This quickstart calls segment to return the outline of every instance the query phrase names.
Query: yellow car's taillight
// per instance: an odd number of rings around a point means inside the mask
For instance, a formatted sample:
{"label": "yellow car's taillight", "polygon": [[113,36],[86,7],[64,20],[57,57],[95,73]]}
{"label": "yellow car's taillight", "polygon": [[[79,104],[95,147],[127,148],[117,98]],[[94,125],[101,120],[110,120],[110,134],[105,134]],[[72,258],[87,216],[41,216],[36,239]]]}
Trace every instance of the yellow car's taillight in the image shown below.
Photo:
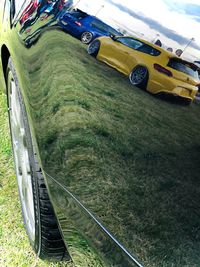
{"label": "yellow car's taillight", "polygon": [[154,69],[161,73],[162,73],[170,77],[174,76],[173,75],[172,72],[160,65],[155,63],[154,65]]}

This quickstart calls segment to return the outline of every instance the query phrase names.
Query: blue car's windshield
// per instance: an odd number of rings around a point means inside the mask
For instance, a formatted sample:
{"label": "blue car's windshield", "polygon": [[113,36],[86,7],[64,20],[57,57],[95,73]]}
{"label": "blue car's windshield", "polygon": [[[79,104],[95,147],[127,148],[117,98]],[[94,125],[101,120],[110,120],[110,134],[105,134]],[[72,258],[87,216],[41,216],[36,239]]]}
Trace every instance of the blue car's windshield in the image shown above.
{"label": "blue car's windshield", "polygon": [[113,35],[118,36],[123,35],[114,29],[110,27],[108,27],[108,32]]}
{"label": "blue car's windshield", "polygon": [[97,20],[93,20],[90,25],[93,27],[97,28],[98,29],[103,32],[112,34],[113,35],[120,35],[116,30],[111,27],[110,27],[106,24],[102,22]]}

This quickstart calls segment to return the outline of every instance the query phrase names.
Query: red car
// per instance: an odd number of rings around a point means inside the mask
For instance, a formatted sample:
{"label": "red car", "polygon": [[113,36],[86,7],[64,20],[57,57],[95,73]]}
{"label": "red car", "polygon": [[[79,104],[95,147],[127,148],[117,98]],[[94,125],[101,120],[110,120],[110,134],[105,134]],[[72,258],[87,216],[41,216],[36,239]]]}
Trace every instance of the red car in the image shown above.
{"label": "red car", "polygon": [[39,4],[42,1],[38,0],[32,0],[30,3],[23,12],[21,17],[20,19],[20,23],[23,24],[34,12],[37,8]]}

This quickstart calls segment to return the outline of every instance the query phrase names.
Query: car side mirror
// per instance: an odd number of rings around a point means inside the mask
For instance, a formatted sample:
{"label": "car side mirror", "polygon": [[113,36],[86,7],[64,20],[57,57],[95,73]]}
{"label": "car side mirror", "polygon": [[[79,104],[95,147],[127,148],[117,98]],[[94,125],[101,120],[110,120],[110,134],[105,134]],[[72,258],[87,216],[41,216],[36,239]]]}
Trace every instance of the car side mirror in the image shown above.
{"label": "car side mirror", "polygon": [[118,40],[117,39],[116,35],[111,34],[109,35],[112,40],[114,41]]}

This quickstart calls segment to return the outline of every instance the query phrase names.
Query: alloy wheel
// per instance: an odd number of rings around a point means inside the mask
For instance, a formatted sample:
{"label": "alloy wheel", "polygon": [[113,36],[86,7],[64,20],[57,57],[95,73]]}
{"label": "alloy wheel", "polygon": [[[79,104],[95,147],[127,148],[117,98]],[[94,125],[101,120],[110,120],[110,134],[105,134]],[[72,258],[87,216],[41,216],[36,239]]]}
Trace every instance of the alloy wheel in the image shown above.
{"label": "alloy wheel", "polygon": [[93,41],[88,47],[88,54],[92,55],[98,53],[100,45],[99,41],[97,40]]}
{"label": "alloy wheel", "polygon": [[141,66],[138,66],[131,72],[130,77],[131,83],[134,85],[139,85],[146,79],[147,75],[147,69],[145,67]]}
{"label": "alloy wheel", "polygon": [[14,157],[19,193],[22,206],[24,220],[27,227],[27,231],[29,234],[30,239],[34,242],[35,236],[35,220],[34,203],[32,182],[31,171],[28,149],[25,134],[25,130],[19,96],[14,79],[13,81],[12,77],[9,83],[10,89],[10,97],[9,102],[10,106],[9,110],[11,131],[13,144]]}
{"label": "alloy wheel", "polygon": [[81,37],[81,41],[85,44],[89,44],[92,40],[93,36],[92,33],[88,32],[84,32]]}

